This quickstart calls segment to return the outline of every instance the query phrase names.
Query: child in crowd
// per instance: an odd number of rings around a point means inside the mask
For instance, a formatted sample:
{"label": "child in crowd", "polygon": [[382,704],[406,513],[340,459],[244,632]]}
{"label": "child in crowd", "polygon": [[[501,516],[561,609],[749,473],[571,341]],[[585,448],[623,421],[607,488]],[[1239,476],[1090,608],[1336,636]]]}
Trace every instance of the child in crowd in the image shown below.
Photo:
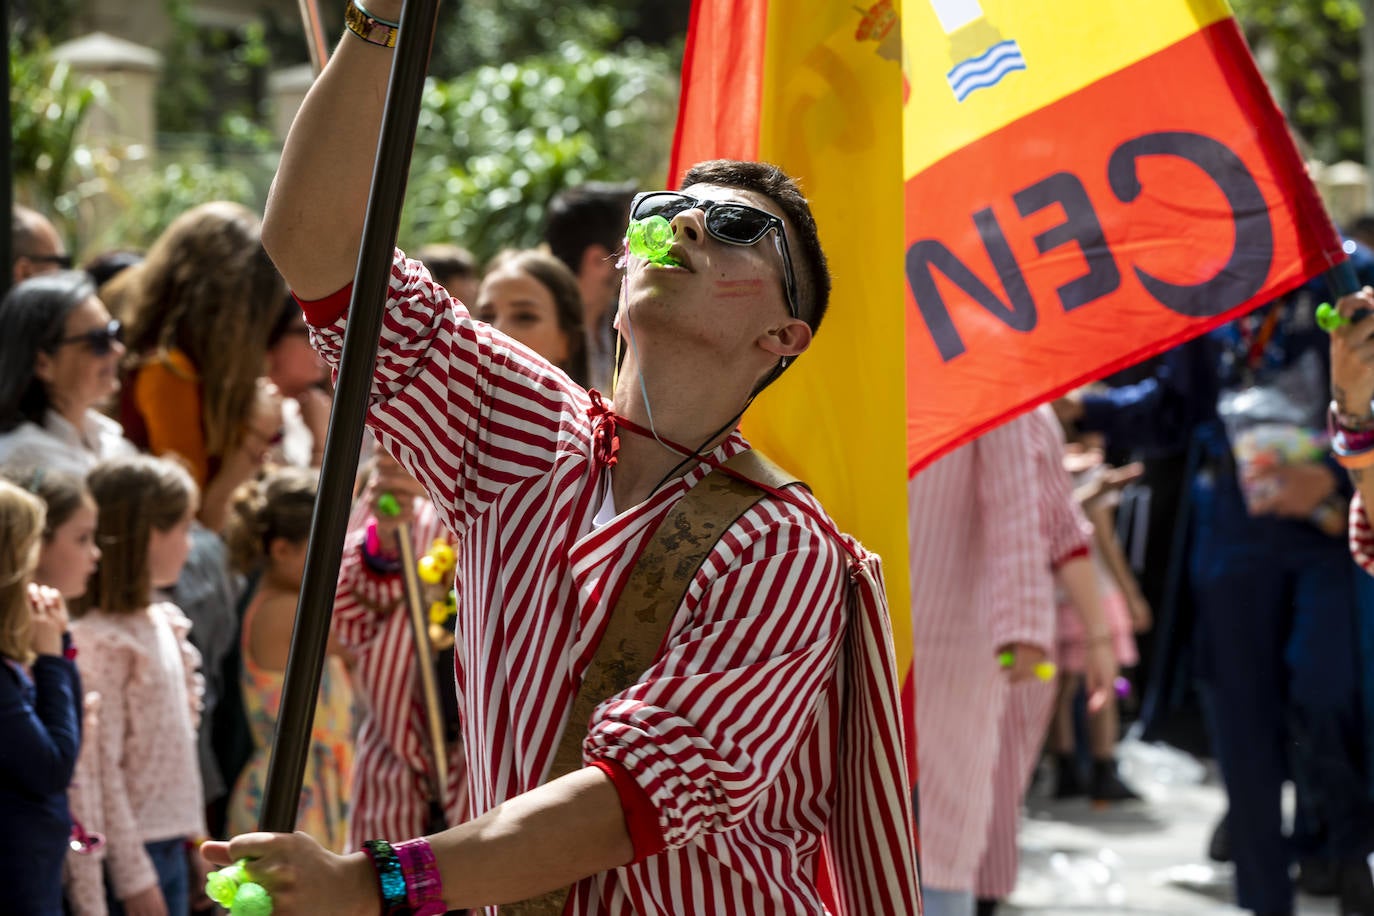
{"label": "child in crowd", "polygon": [[104,462],[92,471],[87,481],[98,508],[97,540],[103,553],[72,629],[85,686],[101,695],[98,759],[103,822],[107,840],[107,901],[111,913],[161,913],[182,916],[188,912],[193,877],[188,868],[188,844],[206,833],[196,740],[201,698],[200,657],[187,638],[190,622],[175,604],[153,601],[154,590],[175,584],[190,548],[189,531],[197,509],[197,488],[182,466],[143,455]]}
{"label": "child in crowd", "polygon": [[0,880],[6,913],[40,916],[59,916],[63,913],[61,871],[72,826],[65,792],[74,772],[80,741],[80,685],[74,664],[67,658],[66,608],[60,594],[33,582],[44,534],[46,511],[40,499],[10,483],[0,481]]}
{"label": "child in crowd", "polygon": [[[257,825],[267,775],[269,752],[276,726],[286,664],[305,563],[308,536],[317,489],[317,474],[304,469],[284,466],[240,488],[235,497],[226,534],[235,568],[246,576],[256,573],[256,588],[243,617],[241,634],[242,694],[255,745],[254,757],[239,777],[229,803],[228,830],[231,835],[254,831]],[[331,850],[342,851],[346,838],[349,782],[352,759],[351,714],[352,696],[342,658],[333,653],[323,672],[296,825]]]}
{"label": "child in crowd", "polygon": [[[1115,511],[1121,487],[1140,474],[1139,466],[1112,468],[1104,464],[1102,450],[1082,441],[1068,444],[1064,459],[1065,467],[1074,476],[1075,496],[1093,527],[1092,557],[1109,634],[1095,638],[1108,640],[1119,666],[1129,669],[1139,662],[1133,633],[1150,628],[1150,610],[1123,554],[1115,532]],[[1095,805],[1139,800],[1140,796],[1120,780],[1114,749],[1119,736],[1118,698],[1110,695],[1102,708],[1086,719],[1092,765],[1089,780],[1084,780],[1079,767],[1074,709],[1083,679],[1083,672],[1092,641],[1065,599],[1059,602],[1057,632],[1060,691],[1048,741],[1056,761],[1056,798],[1065,799],[1088,794]]]}
{"label": "child in crowd", "polygon": [[[97,508],[83,477],[43,468],[25,469],[6,469],[6,478],[36,496],[46,505],[46,521],[34,579],[36,584],[53,589],[69,604],[83,598],[101,555],[96,540]],[[72,819],[73,849],[67,853],[63,887],[68,913],[72,916],[104,916],[106,910],[102,872],[104,861],[103,843],[94,839],[103,835],[104,823],[100,794],[98,694],[89,691],[77,700],[82,704],[82,747],[68,793]]]}

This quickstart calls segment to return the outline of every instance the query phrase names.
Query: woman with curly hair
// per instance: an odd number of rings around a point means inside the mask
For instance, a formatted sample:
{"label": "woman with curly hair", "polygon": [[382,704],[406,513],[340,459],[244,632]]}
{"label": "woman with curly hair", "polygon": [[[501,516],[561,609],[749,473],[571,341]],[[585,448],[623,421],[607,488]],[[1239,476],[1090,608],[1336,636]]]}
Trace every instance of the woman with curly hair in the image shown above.
{"label": "woman with curly hair", "polygon": [[259,217],[241,205],[220,201],[197,206],[177,218],[153,245],[142,263],[134,267],[127,303],[129,362],[121,414],[128,437],[157,456],[176,452],[203,491],[200,521],[217,532],[223,525],[232,491],[254,474],[280,429],[280,402],[275,392],[260,378],[264,377],[268,338],[286,289],[261,245]]}

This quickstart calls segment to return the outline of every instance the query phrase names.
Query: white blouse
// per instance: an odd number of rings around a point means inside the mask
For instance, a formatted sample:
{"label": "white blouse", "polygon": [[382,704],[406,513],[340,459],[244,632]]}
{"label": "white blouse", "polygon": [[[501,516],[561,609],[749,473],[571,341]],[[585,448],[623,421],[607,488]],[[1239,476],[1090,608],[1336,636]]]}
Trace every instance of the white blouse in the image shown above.
{"label": "white blouse", "polygon": [[103,459],[138,453],[136,447],[125,438],[120,424],[92,409],[88,409],[79,428],[54,410],[48,411],[41,426],[29,421],[0,436],[0,464],[18,467],[42,467],[82,476]]}

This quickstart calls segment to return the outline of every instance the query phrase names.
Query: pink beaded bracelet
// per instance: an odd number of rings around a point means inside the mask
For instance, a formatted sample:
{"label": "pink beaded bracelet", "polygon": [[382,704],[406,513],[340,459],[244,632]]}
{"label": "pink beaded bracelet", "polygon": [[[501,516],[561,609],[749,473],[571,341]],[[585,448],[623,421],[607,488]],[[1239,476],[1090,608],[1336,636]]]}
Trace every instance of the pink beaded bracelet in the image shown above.
{"label": "pink beaded bracelet", "polygon": [[397,844],[393,848],[400,862],[406,885],[407,901],[414,916],[443,916],[448,910],[443,900],[442,889],[442,880],[431,845],[426,839],[416,839]]}

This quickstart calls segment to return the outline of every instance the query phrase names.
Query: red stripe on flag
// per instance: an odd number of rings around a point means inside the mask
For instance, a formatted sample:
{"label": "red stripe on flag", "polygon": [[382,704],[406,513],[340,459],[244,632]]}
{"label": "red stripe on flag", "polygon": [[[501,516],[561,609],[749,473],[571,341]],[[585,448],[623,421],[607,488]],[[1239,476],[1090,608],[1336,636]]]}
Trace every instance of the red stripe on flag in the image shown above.
{"label": "red stripe on flag", "polygon": [[683,174],[695,163],[713,158],[727,158],[751,161],[758,158],[769,4],[763,0],[700,0],[693,5],[683,64],[681,98],[669,174],[669,185],[677,188]]}
{"label": "red stripe on flag", "polygon": [[1187,340],[1281,295],[1344,259],[1340,243],[1233,20],[1227,19],[973,143],[907,182],[908,456],[910,472],[1030,407]]}

